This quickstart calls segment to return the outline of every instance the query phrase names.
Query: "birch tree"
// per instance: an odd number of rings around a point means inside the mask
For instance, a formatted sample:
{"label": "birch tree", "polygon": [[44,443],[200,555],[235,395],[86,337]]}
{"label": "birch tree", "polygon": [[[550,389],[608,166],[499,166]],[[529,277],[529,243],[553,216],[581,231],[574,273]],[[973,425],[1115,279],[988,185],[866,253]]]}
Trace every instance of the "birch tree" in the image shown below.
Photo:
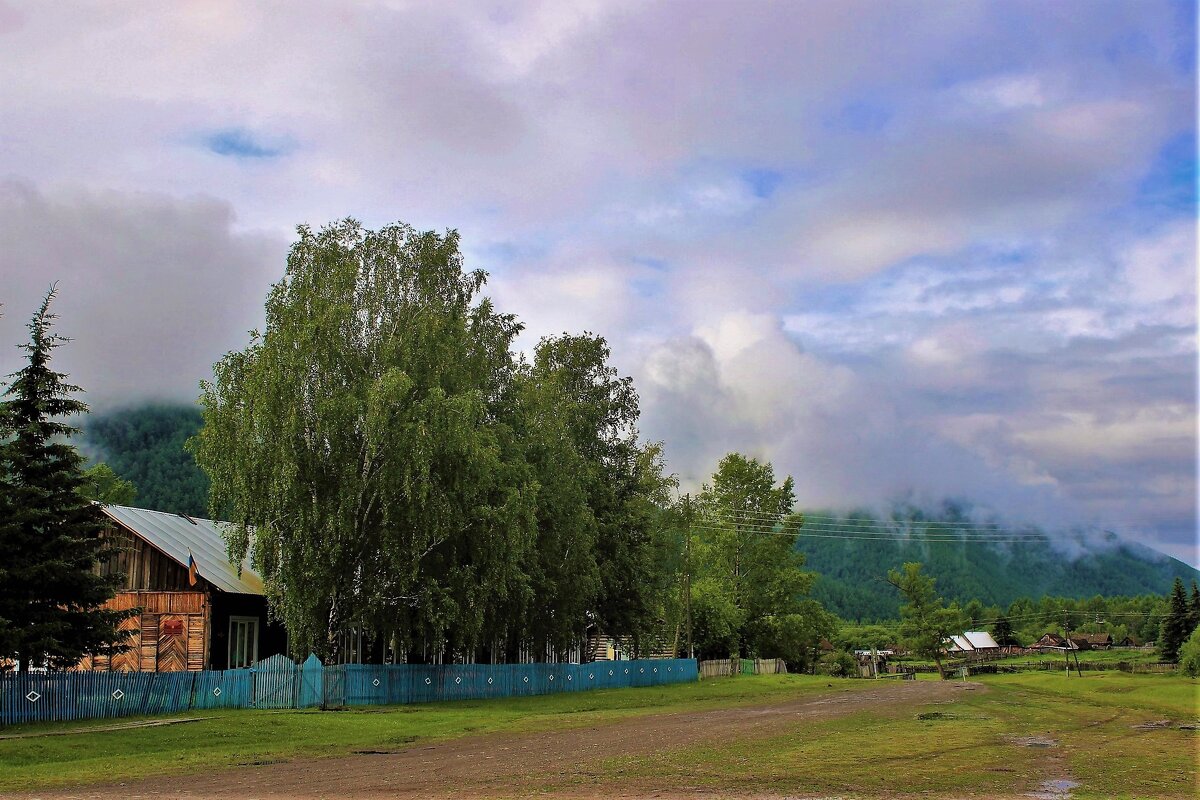
{"label": "birch tree", "polygon": [[771,617],[795,613],[802,597],[810,591],[815,576],[802,570],[804,555],[796,550],[794,536],[804,523],[801,516],[792,512],[795,500],[793,479],[789,476],[777,485],[772,464],[731,452],[722,459],[709,484],[704,486],[697,500],[705,523],[699,527],[698,550],[701,571],[696,590],[702,594],[717,594],[721,597],[700,597],[697,604],[702,610],[720,610],[728,617],[722,623],[708,622],[710,629],[729,631],[731,648],[742,657],[750,657],[755,639],[766,633]]}
{"label": "birch tree", "polygon": [[350,219],[317,231],[303,226],[289,254],[285,276],[268,293],[265,330],[252,332],[247,348],[226,354],[200,389],[205,425],[190,444],[198,463],[210,476],[212,514],[235,523],[227,542],[235,564],[248,553],[264,579],[273,612],[285,623],[293,651],[329,656],[339,631],[361,623],[401,641],[469,651],[494,633],[495,610],[528,587],[519,565],[533,539],[535,486],[507,417],[515,368],[509,348],[521,326],[480,297],[486,274],[464,270],[456,233],[419,232],[401,223],[370,231]]}

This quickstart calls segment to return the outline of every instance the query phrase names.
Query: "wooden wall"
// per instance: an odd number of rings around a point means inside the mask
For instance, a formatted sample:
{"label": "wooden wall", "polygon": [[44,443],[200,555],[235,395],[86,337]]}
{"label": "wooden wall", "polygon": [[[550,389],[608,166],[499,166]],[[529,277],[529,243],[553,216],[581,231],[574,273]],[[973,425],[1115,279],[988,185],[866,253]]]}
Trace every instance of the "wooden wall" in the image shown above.
{"label": "wooden wall", "polygon": [[197,588],[188,584],[188,570],[145,541],[122,527],[113,525],[106,531],[105,536],[111,551],[110,557],[100,564],[100,574],[109,575],[119,573],[125,577],[121,590],[134,591],[193,591]]}
{"label": "wooden wall", "polygon": [[122,629],[130,631],[129,650],[113,657],[99,656],[84,659],[79,668],[90,671],[198,671],[208,668],[210,657],[208,650],[211,624],[211,606],[207,591],[159,592],[143,591],[121,592],[104,605],[109,608],[124,610],[138,608],[141,612],[122,623]]}

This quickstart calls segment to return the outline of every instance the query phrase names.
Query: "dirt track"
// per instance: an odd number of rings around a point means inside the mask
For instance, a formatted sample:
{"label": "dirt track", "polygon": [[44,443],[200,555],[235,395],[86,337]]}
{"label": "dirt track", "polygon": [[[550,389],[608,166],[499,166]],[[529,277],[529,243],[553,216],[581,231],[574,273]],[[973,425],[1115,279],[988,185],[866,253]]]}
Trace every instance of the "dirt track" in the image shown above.
{"label": "dirt track", "polygon": [[587,787],[599,761],[731,739],[779,734],[802,720],[829,719],[880,705],[895,707],[914,706],[952,697],[964,688],[963,683],[918,681],[886,684],[879,687],[771,705],[637,717],[611,724],[545,733],[472,736],[385,753],[278,763],[191,776],[161,776],[118,784],[96,785],[74,791],[46,792],[25,796],[44,800],[161,798],[214,799],[348,798],[507,797],[531,794],[548,785],[575,785],[571,797],[648,797],[669,798],[714,796],[712,792],[679,785],[655,786],[653,790],[606,785]]}

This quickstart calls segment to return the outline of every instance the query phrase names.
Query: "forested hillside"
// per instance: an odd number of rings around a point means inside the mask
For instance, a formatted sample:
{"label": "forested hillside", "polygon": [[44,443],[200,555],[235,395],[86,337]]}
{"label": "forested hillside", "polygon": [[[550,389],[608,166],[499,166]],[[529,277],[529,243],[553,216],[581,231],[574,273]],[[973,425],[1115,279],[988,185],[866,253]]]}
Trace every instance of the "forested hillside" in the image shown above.
{"label": "forested hillside", "polygon": [[199,408],[192,405],[151,405],[90,416],[83,425],[83,448],[93,460],[105,462],[121,477],[132,482],[137,490],[135,506],[156,510],[207,517],[208,480],[183,445],[201,427],[202,419]]}
{"label": "forested hillside", "polygon": [[[996,535],[988,535],[988,528],[966,520],[957,506],[950,504],[936,514],[908,508],[897,511],[885,521],[868,514],[839,515],[826,511],[812,513],[825,515],[818,524],[831,538],[800,537],[798,546],[807,556],[807,567],[819,574],[812,596],[844,619],[868,621],[898,618],[900,598],[882,581],[888,570],[910,560],[924,563],[926,572],[937,580],[937,591],[949,600],[974,600],[1004,606],[1019,598],[1049,595],[1080,598],[1121,595],[1166,594],[1177,575],[1190,582],[1200,576],[1198,570],[1136,543],[1122,541],[1113,534],[1070,532],[1049,533],[1028,525],[1006,535],[1015,541],[985,541],[1004,537],[998,532],[1012,529],[995,527]],[[880,531],[908,531],[908,536],[881,537]]]}

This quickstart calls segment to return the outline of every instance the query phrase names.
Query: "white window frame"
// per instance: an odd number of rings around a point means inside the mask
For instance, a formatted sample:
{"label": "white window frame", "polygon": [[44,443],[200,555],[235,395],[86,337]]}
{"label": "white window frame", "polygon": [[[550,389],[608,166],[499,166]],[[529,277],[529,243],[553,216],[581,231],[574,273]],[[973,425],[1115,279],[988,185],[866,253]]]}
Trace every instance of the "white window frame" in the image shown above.
{"label": "white window frame", "polygon": [[[230,615],[229,622],[228,659],[227,663],[229,669],[236,668],[249,667],[258,660],[259,618],[252,616],[236,616]],[[236,636],[236,632],[241,624],[245,624],[248,635],[246,643],[246,654],[250,657],[246,663],[235,664],[234,659]]]}

